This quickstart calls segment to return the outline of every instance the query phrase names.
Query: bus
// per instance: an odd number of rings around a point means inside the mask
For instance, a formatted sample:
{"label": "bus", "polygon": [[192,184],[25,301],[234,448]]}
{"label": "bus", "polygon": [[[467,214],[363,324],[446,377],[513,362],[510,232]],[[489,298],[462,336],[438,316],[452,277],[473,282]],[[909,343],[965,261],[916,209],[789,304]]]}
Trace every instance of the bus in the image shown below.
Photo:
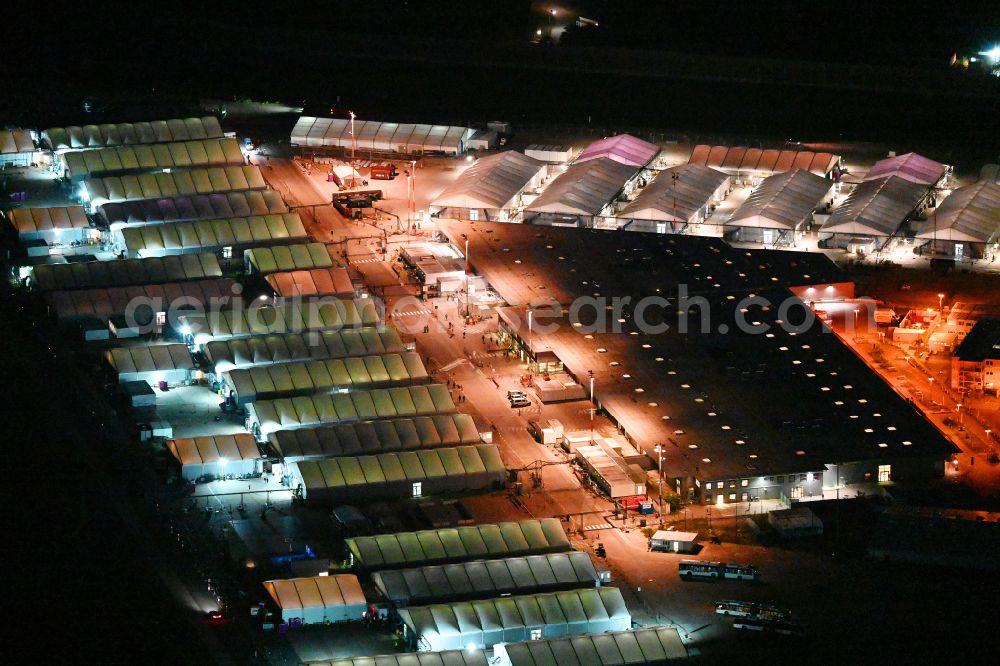
{"label": "bus", "polygon": [[723,577],[727,579],[744,580],[756,580],[759,574],[757,569],[750,565],[744,565],[728,563],[723,566]]}
{"label": "bus", "polygon": [[678,565],[679,575],[684,578],[698,577],[731,579],[740,580],[756,580],[759,575],[758,570],[750,565],[692,560],[682,560]]}
{"label": "bus", "polygon": [[737,629],[786,635],[792,635],[801,636],[805,634],[805,627],[791,622],[783,621],[774,621],[755,618],[739,618],[734,620],[733,627]]}
{"label": "bus", "polygon": [[789,618],[791,614],[789,610],[754,602],[750,602],[730,600],[726,600],[717,602],[715,612],[721,615],[749,618],[772,620],[785,620]]}

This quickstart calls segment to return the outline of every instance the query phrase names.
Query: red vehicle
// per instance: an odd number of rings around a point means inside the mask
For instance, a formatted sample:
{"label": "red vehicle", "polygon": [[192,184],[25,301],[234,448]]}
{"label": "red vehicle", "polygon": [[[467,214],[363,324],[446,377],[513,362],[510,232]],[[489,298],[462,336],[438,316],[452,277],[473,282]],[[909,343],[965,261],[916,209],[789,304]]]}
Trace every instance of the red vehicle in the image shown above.
{"label": "red vehicle", "polygon": [[203,623],[208,625],[219,626],[231,624],[232,619],[220,611],[216,610],[205,612],[202,621]]}
{"label": "red vehicle", "polygon": [[377,180],[393,180],[398,174],[395,165],[391,164],[384,164],[382,165],[373,165],[370,170],[370,178]]}

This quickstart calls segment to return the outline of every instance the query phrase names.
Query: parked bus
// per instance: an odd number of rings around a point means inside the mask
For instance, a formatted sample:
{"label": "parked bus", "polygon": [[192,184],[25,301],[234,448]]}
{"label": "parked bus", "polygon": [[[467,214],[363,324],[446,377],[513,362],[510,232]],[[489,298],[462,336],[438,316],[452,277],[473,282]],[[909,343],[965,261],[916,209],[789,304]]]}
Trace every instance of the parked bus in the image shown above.
{"label": "parked bus", "polygon": [[785,621],[773,621],[756,618],[739,618],[734,621],[733,628],[749,631],[765,632],[786,635],[795,635],[800,636],[805,634],[805,627],[797,624]]}
{"label": "parked bus", "polygon": [[717,602],[715,612],[721,615],[750,618],[773,620],[785,620],[789,618],[792,613],[788,610],[760,603],[729,600]]}
{"label": "parked bus", "polygon": [[723,566],[723,576],[728,579],[745,580],[756,580],[759,574],[757,569],[750,565],[743,565],[728,563]]}
{"label": "parked bus", "polygon": [[678,565],[679,575],[684,578],[698,577],[715,578],[722,578],[740,580],[755,580],[759,575],[758,570],[752,566],[729,563],[712,562],[693,560],[682,560]]}

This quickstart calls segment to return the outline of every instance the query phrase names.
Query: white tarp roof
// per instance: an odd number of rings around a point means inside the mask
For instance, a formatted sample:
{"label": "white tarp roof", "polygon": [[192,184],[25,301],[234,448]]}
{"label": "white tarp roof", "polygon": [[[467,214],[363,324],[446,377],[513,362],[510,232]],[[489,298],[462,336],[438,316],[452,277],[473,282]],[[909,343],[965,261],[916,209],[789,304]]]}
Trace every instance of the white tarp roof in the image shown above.
{"label": "white tarp roof", "polygon": [[636,664],[657,664],[688,658],[687,650],[676,628],[672,627],[650,627],[602,634],[570,637],[561,637],[498,645],[495,649],[498,666],[618,666]]}
{"label": "white tarp roof", "polygon": [[52,150],[60,151],[70,149],[95,148],[120,145],[150,144],[224,137],[218,119],[213,116],[206,116],[200,118],[192,117],[181,119],[161,120],[146,122],[74,126],[62,128],[50,128],[42,132],[41,141]]}
{"label": "white tarp roof", "polygon": [[901,224],[917,207],[928,192],[928,186],[912,183],[895,175],[879,180],[864,181],[856,187],[823,225],[821,231],[849,235],[889,237],[895,233]]}
{"label": "white tarp roof", "polygon": [[685,164],[664,170],[631,202],[618,213],[617,217],[632,219],[671,221],[685,223],[696,217],[729,182],[729,177],[725,174],[701,165]]}
{"label": "white tarp roof", "polygon": [[248,250],[245,254],[245,259],[256,272],[266,275],[280,271],[286,271],[305,270],[317,268],[328,268],[333,266],[333,260],[325,244],[321,243],[309,243],[290,246],[263,247]]}
{"label": "white tarp roof", "polygon": [[660,147],[656,145],[627,134],[623,134],[602,139],[594,142],[587,146],[576,159],[577,163],[599,158],[607,158],[623,164],[638,168],[647,166],[660,152]]}
{"label": "white tarp roof", "polygon": [[504,209],[512,207],[513,201],[546,167],[544,163],[515,151],[506,151],[501,153],[480,158],[430,203],[430,206],[478,209]]}
{"label": "white tarp roof", "polygon": [[252,306],[248,309],[234,312],[231,308],[224,309],[215,318],[194,314],[185,316],[186,322],[190,327],[196,343],[201,344],[209,341],[308,331],[337,330],[377,325],[380,321],[379,313],[371,299],[357,299],[325,299],[321,302],[313,301],[298,303],[288,301],[275,305]]}
{"label": "white tarp roof", "polygon": [[456,650],[434,651],[424,651],[413,653],[406,653],[337,659],[328,661],[310,661],[308,666],[489,666],[485,651],[481,650],[469,651],[463,648]]}
{"label": "white tarp roof", "polygon": [[0,130],[0,154],[7,154],[30,153],[35,151],[35,147],[29,131],[25,130]]}
{"label": "white tarp roof", "polygon": [[63,207],[15,208],[5,213],[19,235],[31,235],[43,232],[71,229],[89,229],[90,225],[83,206],[67,206]]}
{"label": "white tarp roof", "polygon": [[263,585],[276,604],[283,610],[300,610],[312,608],[329,608],[345,606],[366,606],[367,602],[357,577],[351,574],[336,574],[334,575],[264,581]]}
{"label": "white tarp roof", "polygon": [[280,430],[269,435],[268,439],[279,456],[288,461],[368,454],[446,446],[471,445],[481,442],[480,435],[471,416],[456,413],[340,424],[336,425],[292,430]]}
{"label": "white tarp roof", "polygon": [[214,138],[161,144],[116,146],[92,150],[70,151],[62,154],[62,160],[72,179],[77,180],[90,176],[107,175],[118,173],[148,171],[167,169],[233,165],[244,165],[245,159],[236,138]]}
{"label": "white tarp roof", "polygon": [[832,182],[803,169],[768,176],[736,210],[726,225],[745,227],[786,229],[794,230],[809,218],[817,206],[832,188]]}
{"label": "white tarp roof", "polygon": [[334,267],[273,273],[267,276],[267,281],[277,296],[284,297],[336,296],[348,297],[354,294],[355,288],[351,280],[349,272],[346,268]]}
{"label": "white tarp roof", "polygon": [[570,550],[570,543],[559,520],[554,518],[540,519],[413,532],[349,538],[345,542],[357,562],[366,569],[370,570],[474,559],[493,559],[503,557]]}
{"label": "white tarp roof", "polygon": [[325,359],[402,352],[404,347],[398,332],[392,327],[366,327],[366,328],[308,333],[290,333],[223,340],[214,340],[205,344],[204,349],[206,356],[218,372],[237,368],[316,359]]}
{"label": "white tarp roof", "polygon": [[216,256],[211,254],[191,254],[171,257],[84,262],[61,264],[42,264],[34,267],[33,275],[36,288],[43,291],[119,287],[222,277],[222,272]]}
{"label": "white tarp roof", "polygon": [[[355,145],[358,150],[376,150],[408,153],[415,152],[435,152],[440,151],[454,153],[464,151],[464,141],[475,133],[472,129],[464,127],[354,120]],[[305,146],[352,147],[351,120],[301,116],[292,130],[290,143]]]}
{"label": "white tarp roof", "polygon": [[262,457],[253,436],[248,433],[236,433],[238,434],[172,439],[167,441],[167,447],[182,466],[191,465],[209,465],[230,461],[254,460]]}
{"label": "white tarp roof", "polygon": [[945,165],[912,152],[880,160],[874,164],[863,180],[879,180],[891,176],[896,176],[916,184],[931,186],[937,183],[945,173],[946,169]]}
{"label": "white tarp roof", "polygon": [[[235,281],[225,278],[218,278],[183,282],[108,288],[52,291],[46,297],[57,318],[63,320],[92,317],[107,319],[125,314],[136,299],[142,299],[143,303],[159,303],[165,313],[172,304],[189,305],[193,300],[207,307],[213,299],[232,298]],[[135,317],[152,316],[152,311],[143,305],[135,311]]]}
{"label": "white tarp roof", "polygon": [[265,190],[268,186],[258,166],[254,165],[186,169],[172,172],[90,178],[83,181],[82,187],[90,201],[95,205],[101,205],[105,203],[145,199],[154,199],[247,190]]}
{"label": "white tarp roof", "polygon": [[456,412],[455,404],[447,387],[438,384],[385,388],[351,392],[257,401],[247,406],[250,417],[259,425],[261,433],[265,436],[277,430],[299,428],[338,423]]}
{"label": "white tarp roof", "polygon": [[182,344],[137,346],[125,348],[114,348],[105,352],[105,357],[119,375],[138,373],[157,372],[173,370],[190,370],[195,367],[193,359],[186,345]]}
{"label": "white tarp roof", "polygon": [[126,227],[116,230],[129,254],[151,255],[183,253],[218,250],[223,247],[272,243],[292,243],[309,238],[298,213],[279,214],[212,220],[200,220],[133,227]]}
{"label": "white tarp roof", "polygon": [[971,185],[954,190],[938,207],[924,232],[918,234],[917,238],[959,242],[974,242],[987,243],[994,242],[1000,234],[1000,185],[986,182],[978,182]]}
{"label": "white tarp roof", "polygon": [[107,203],[99,207],[99,212],[109,225],[132,225],[204,219],[220,219],[261,215],[287,213],[288,209],[278,192],[271,190],[250,190],[189,196],[185,196]]}
{"label": "white tarp roof", "polygon": [[423,603],[475,597],[530,593],[561,587],[595,587],[600,579],[588,553],[581,552],[544,554],[492,560],[480,560],[414,568],[379,571],[372,574],[373,582],[385,598],[403,607],[412,603]]}
{"label": "white tarp roof", "polygon": [[701,144],[694,147],[689,163],[700,164],[732,174],[739,172],[743,174],[769,175],[799,169],[805,169],[816,175],[823,176],[831,172],[841,159],[839,155],[822,152],[750,148],[742,147],[716,146]]}
{"label": "white tarp roof", "polygon": [[526,209],[533,212],[591,216],[597,215],[623,190],[626,184],[639,170],[635,167],[621,163],[605,157],[601,157],[583,162],[575,162],[545,188],[543,192]]}

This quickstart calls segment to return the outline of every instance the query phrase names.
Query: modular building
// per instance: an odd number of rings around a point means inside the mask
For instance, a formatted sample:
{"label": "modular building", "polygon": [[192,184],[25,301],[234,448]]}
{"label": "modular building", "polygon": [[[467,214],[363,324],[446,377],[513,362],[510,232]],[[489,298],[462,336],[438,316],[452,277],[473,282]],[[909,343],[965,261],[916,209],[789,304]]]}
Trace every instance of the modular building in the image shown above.
{"label": "modular building", "polygon": [[66,245],[84,242],[99,237],[99,231],[92,228],[83,206],[66,206],[65,207],[15,208],[3,213],[17,233],[20,242],[43,241],[49,245]]}
{"label": "modular building", "polygon": [[41,134],[41,142],[52,151],[61,152],[68,150],[105,148],[110,146],[151,144],[193,140],[199,140],[223,137],[223,131],[217,118],[213,116],[207,116],[131,123],[108,124],[60,127],[46,129]]}
{"label": "modular building", "polygon": [[287,213],[288,209],[279,193],[273,190],[248,190],[206,194],[190,195],[107,203],[98,207],[98,212],[110,228],[206,219],[242,218]]}
{"label": "modular building", "polygon": [[198,167],[244,165],[245,159],[235,138],[216,138],[147,145],[126,145],[61,153],[65,177],[75,182],[91,177]]}
{"label": "modular building", "polygon": [[741,242],[758,242],[768,246],[794,246],[798,237],[812,225],[814,211],[831,193],[833,183],[804,169],[797,169],[767,177],[761,183],[737,209],[725,224],[727,240]]}
{"label": "modular building", "polygon": [[80,196],[94,206],[100,206],[110,202],[120,202],[147,199],[155,199],[250,190],[267,190],[268,186],[258,166],[245,165],[188,169],[176,171],[133,175],[86,178],[80,185]]}
{"label": "modular building", "polygon": [[232,369],[309,360],[318,360],[403,352],[404,346],[397,331],[390,327],[367,327],[358,329],[348,328],[337,331],[326,331],[311,333],[290,333],[259,336],[248,338],[211,341],[204,345],[204,353],[218,374]]}
{"label": "modular building", "polygon": [[262,456],[252,435],[244,432],[232,435],[226,435],[171,439],[167,441],[167,448],[180,465],[182,478],[189,481],[194,481],[204,476],[217,477],[233,474],[241,476],[259,472]]}
{"label": "modular building", "polygon": [[632,473],[623,458],[613,451],[602,442],[596,442],[588,446],[578,446],[575,453],[576,459],[588,473],[600,489],[606,493],[611,499],[615,499],[647,495],[644,475],[640,476]]}
{"label": "modular building", "polygon": [[134,227],[125,227],[114,230],[112,236],[115,246],[130,257],[144,257],[207,252],[217,253],[226,259],[238,258],[244,250],[259,246],[300,244],[308,242],[309,237],[297,212],[218,220],[203,220]]}
{"label": "modular building", "polygon": [[335,148],[398,153],[406,155],[417,154],[434,154],[461,155],[467,150],[466,141],[476,133],[473,129],[465,127],[387,122],[301,116],[291,131],[291,144],[304,148]]}
{"label": "modular building", "polygon": [[369,608],[362,589],[356,576],[348,574],[336,574],[334,575],[264,581],[263,585],[274,602],[280,608],[282,620],[287,623],[297,621],[303,624],[318,624],[357,621],[362,621]]}
{"label": "modular building", "polygon": [[182,384],[191,379],[195,368],[194,361],[186,345],[180,344],[165,344],[111,349],[105,352],[105,358],[117,374],[119,383],[134,381],[145,381],[151,385],[163,382],[173,385]]}
{"label": "modular building", "polygon": [[676,627],[650,627],[593,635],[554,638],[515,643],[501,643],[494,646],[494,659],[491,663],[497,666],[614,666],[648,664],[662,664],[685,658],[689,655]]}
{"label": "modular building", "polygon": [[570,162],[573,157],[573,151],[571,147],[562,145],[540,144],[529,144],[524,151],[524,155],[549,164],[565,164]]}
{"label": "modular building", "polygon": [[481,438],[471,415],[456,413],[338,424],[329,426],[275,431],[268,436],[268,441],[278,457],[287,462],[398,451],[407,451],[443,447],[480,444]]}
{"label": "modular building", "polygon": [[514,594],[525,594],[564,589],[600,586],[600,578],[588,554],[581,552],[569,552],[464,562],[404,569],[379,571],[372,574],[372,581],[383,597],[400,607],[421,604]]}
{"label": "modular building", "polygon": [[209,254],[190,255],[109,261],[94,261],[59,264],[42,264],[34,267],[32,273],[32,285],[40,291],[88,289],[142,285],[220,278],[222,274],[217,258]]}
{"label": "modular building", "polygon": [[632,620],[621,593],[617,588],[602,588],[509,597],[477,601],[409,607],[398,611],[405,627],[404,634],[420,650],[454,649],[473,646],[477,649],[491,649],[498,643],[526,641],[630,629]]}
{"label": "modular building", "polygon": [[652,182],[644,187],[635,199],[624,206],[616,215],[621,223],[620,229],[662,233],[684,233],[690,226],[705,222],[714,206],[724,200],[730,188],[730,178],[723,173],[701,165],[687,164],[662,170]]}
{"label": "modular building", "polygon": [[506,470],[496,445],[481,445],[406,451],[355,457],[341,457],[292,463],[289,469],[292,479],[292,486],[301,497],[310,503],[328,504],[409,498],[500,489],[505,486]]}
{"label": "modular building", "polygon": [[258,401],[247,405],[247,426],[261,438],[265,438],[272,432],[283,429],[293,429],[330,424],[378,419],[450,413],[457,411],[449,391],[444,385],[432,384],[353,392]]}
{"label": "modular building", "polygon": [[382,535],[348,538],[346,543],[353,560],[361,569],[369,571],[478,559],[493,559],[516,556],[568,551],[571,545],[558,518],[540,519]]}
{"label": "modular building", "polygon": [[480,158],[430,203],[431,212],[447,218],[466,220],[518,221],[518,214],[523,204],[522,195],[527,191],[537,189],[545,177],[546,167],[544,163],[515,151],[506,151],[501,153]]}
{"label": "modular building", "polygon": [[650,550],[671,552],[678,553],[694,553],[698,551],[698,546],[697,542],[698,534],[695,532],[685,532],[669,530],[658,530],[650,538],[649,546]]}

